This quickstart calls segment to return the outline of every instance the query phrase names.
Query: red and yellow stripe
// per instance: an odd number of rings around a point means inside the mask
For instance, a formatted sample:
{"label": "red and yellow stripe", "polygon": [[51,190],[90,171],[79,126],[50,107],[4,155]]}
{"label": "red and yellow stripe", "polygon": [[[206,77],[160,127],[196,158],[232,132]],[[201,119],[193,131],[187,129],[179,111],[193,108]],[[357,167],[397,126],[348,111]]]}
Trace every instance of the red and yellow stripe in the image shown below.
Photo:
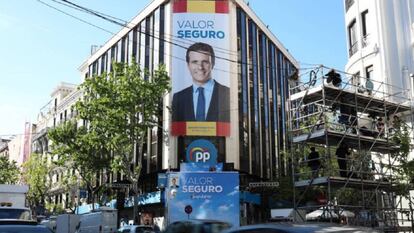
{"label": "red and yellow stripe", "polygon": [[227,14],[229,11],[228,0],[173,0],[173,13],[216,13]]}
{"label": "red and yellow stripe", "polygon": [[193,122],[188,122],[172,122],[171,129],[171,134],[174,136],[230,136],[230,122]]}

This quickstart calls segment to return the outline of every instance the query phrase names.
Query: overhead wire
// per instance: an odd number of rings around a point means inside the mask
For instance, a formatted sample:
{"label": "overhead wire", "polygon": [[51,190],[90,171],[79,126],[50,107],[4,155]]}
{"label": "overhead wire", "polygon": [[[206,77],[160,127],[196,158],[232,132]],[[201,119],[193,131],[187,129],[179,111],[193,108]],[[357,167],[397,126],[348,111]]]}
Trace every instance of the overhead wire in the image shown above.
{"label": "overhead wire", "polygon": [[[81,6],[77,4],[72,3],[71,1],[65,0],[59,0],[69,4],[77,6],[78,7],[74,7],[75,9],[86,12],[87,13],[92,12],[97,16],[96,14],[101,14],[107,17],[109,17],[113,18],[122,22],[121,24],[117,23],[119,25],[131,29],[134,27],[138,26],[139,23],[134,25],[131,27],[127,24],[132,23],[125,20],[106,14]],[[182,38],[172,34],[170,34],[163,32],[164,34],[169,36],[173,38],[179,38],[177,39],[172,39],[174,40],[184,44],[190,45],[197,42],[193,40]],[[229,49],[223,48],[213,45],[211,46],[217,49],[225,51],[234,55],[237,55],[237,51],[233,51]],[[61,3],[57,0],[51,0],[57,2]],[[158,32],[159,32],[159,30],[151,29]],[[104,19],[106,18],[100,17]]]}
{"label": "overhead wire", "polygon": [[[151,37],[159,40],[179,47],[185,49],[187,49],[187,47],[177,43],[161,38],[158,37],[152,34],[142,30],[142,28],[146,29],[141,24],[140,30],[136,30],[138,32]],[[241,61],[234,60],[220,56],[215,55],[216,59],[220,59],[233,63],[238,64],[249,65],[253,65],[249,63],[248,62],[244,63]],[[48,6],[65,14],[75,18],[75,19],[79,19],[80,18],[74,16],[59,9],[51,6],[49,4],[45,4]],[[111,32],[107,30],[103,30],[115,36],[118,36],[120,40],[121,39],[123,38],[116,33]],[[164,53],[164,55],[165,55],[179,59],[182,60],[184,59],[168,54]],[[102,30],[102,28],[93,24],[88,22],[87,24],[92,25]],[[222,71],[230,73],[234,73],[235,72],[220,70]],[[266,65],[265,67],[271,69],[274,67],[270,67]],[[40,0],[36,0],[42,3],[45,3]],[[85,20],[81,20],[82,22],[86,22]],[[290,71],[291,70],[287,68],[284,70],[289,70]],[[132,28],[127,26],[125,26],[130,29]],[[121,26],[123,25],[121,25],[117,23],[117,25]],[[66,0],[65,0],[65,2],[70,2]],[[55,0],[50,0],[53,1],[57,1]],[[134,27],[137,26],[136,24]],[[142,43],[141,46],[143,46]],[[295,69],[297,69],[296,66]],[[280,68],[281,69],[283,70],[284,69]],[[301,70],[301,68],[298,69]],[[128,40],[129,42],[129,37]]]}
{"label": "overhead wire", "polygon": [[[96,11],[86,7],[84,7],[67,0],[50,0],[52,1],[79,11],[91,14],[95,16],[97,16],[107,21],[106,17],[109,17],[117,20],[121,22],[114,22],[114,20],[109,20],[109,22],[117,24],[117,25],[131,29],[135,27],[139,26],[143,27],[139,23],[132,26],[129,26],[130,22],[127,21],[113,16]],[[190,45],[197,42],[197,41],[192,40],[183,38],[181,38],[172,34],[170,34],[163,32],[164,35],[166,35],[170,36],[172,41],[175,41],[183,44]],[[218,50],[224,51],[230,54],[237,55],[237,51],[230,50],[225,48],[218,47],[218,46],[213,45],[211,46]],[[152,30],[159,33],[159,30],[156,30],[152,28]]]}
{"label": "overhead wire", "polygon": [[[115,33],[104,28],[82,19],[64,11],[45,2],[41,0],[35,0],[42,4],[63,14],[82,22],[101,30],[113,35],[117,36],[117,33]],[[141,29],[136,31],[164,42],[172,44],[178,46],[182,48],[187,49],[187,47],[174,43],[171,42],[167,40],[161,39],[149,33],[145,32],[144,33]],[[185,59],[178,57],[175,56],[171,54],[166,54],[168,53],[164,52],[164,55],[177,59],[184,61],[185,61]],[[253,64],[245,63],[229,59],[224,59],[230,62],[240,64],[251,65]],[[0,135],[0,137],[8,136],[23,135],[25,134],[3,134],[5,135]],[[239,72],[234,72],[217,69],[224,72],[239,74],[237,73]],[[76,9],[74,6],[70,6],[66,4],[62,3],[58,3],[60,4]],[[308,67],[306,68],[299,68],[299,70],[306,70],[311,69],[313,68]],[[122,24],[116,23],[117,25],[130,28],[129,27]],[[280,68],[279,66],[279,69],[284,70],[289,70],[291,69],[285,68]],[[133,38],[128,38],[128,42],[132,42]],[[105,16],[111,17],[118,20],[122,20],[108,15]],[[270,68],[273,69],[273,67],[266,66],[266,68]],[[154,48],[152,50],[159,51],[158,49]],[[146,46],[140,43],[139,43],[140,46]],[[51,0],[57,3],[59,2],[55,0]],[[110,20],[110,22],[114,23],[114,20]],[[61,1],[68,2],[70,1],[63,0]],[[95,12],[96,14],[100,14],[100,12]],[[234,109],[230,109],[229,111],[236,110]],[[108,20],[105,18],[99,17],[106,20]],[[141,28],[146,28],[141,25]],[[30,133],[33,134],[40,134],[38,133]],[[222,57],[218,57],[219,59]],[[137,26],[136,24],[134,27]],[[122,38],[121,36],[118,37]],[[92,11],[94,10],[89,10]]]}
{"label": "overhead wire", "polygon": [[64,14],[68,16],[76,19],[82,22],[94,27],[111,34],[115,34],[114,33],[106,29],[91,23],[87,21],[75,16],[57,8],[47,3],[42,1],[43,0],[35,0],[46,6]]}
{"label": "overhead wire", "polygon": [[[67,0],[59,0],[63,2],[60,2],[57,0],[50,0],[60,4],[79,10],[84,12],[89,13],[101,18],[110,22],[126,28],[131,29],[135,27],[140,26],[140,28],[137,32],[141,33],[170,44],[175,45],[184,49],[187,49],[187,47],[174,42],[163,39],[158,37],[153,34],[141,31],[142,29],[146,30],[146,28],[141,25],[137,24],[130,28],[128,21],[106,14],[90,9]],[[222,57],[216,55],[215,58],[226,60],[233,63],[240,64],[244,64],[243,62],[237,61]],[[223,54],[230,55],[235,55],[239,54],[235,51],[219,48],[213,45],[213,47],[227,51]],[[171,39],[183,43],[189,44],[191,43],[186,43],[187,41],[192,43],[197,42],[192,40],[179,38],[181,40]],[[316,66],[322,66],[319,64],[313,64],[309,63],[299,62],[301,64],[313,66],[312,69]],[[178,38],[177,36],[163,32],[163,34],[173,37]],[[114,20],[108,19],[108,17],[118,20],[124,23],[117,22]],[[152,31],[160,33],[160,31],[151,28]],[[304,71],[309,68],[302,68]],[[116,33],[111,32],[111,34],[116,35]],[[173,57],[182,60],[184,60],[177,57]],[[273,68],[267,66],[265,68]],[[170,56],[174,56],[165,54],[165,55]],[[247,62],[245,65],[249,65]],[[119,36],[121,40],[121,38],[123,37]],[[303,70],[301,68],[298,70]]]}

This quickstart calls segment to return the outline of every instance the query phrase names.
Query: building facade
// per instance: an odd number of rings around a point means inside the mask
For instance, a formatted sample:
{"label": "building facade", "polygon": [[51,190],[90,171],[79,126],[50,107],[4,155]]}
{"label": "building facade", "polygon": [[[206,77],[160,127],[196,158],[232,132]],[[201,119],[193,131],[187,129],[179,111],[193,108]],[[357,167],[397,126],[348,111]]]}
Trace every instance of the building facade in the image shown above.
{"label": "building facade", "polygon": [[[371,1],[349,0],[344,0],[345,12],[345,18],[349,56],[345,69],[347,73],[353,75],[353,85],[363,86],[363,89],[367,87],[367,80],[371,80],[373,84],[370,93],[378,97],[382,97],[403,104],[409,103],[413,96],[414,78],[414,0],[399,0],[387,1],[377,0]],[[394,115],[404,119],[410,125],[412,125],[412,111]],[[402,226],[411,226],[411,222],[408,221],[407,216],[403,214],[398,215]],[[402,198],[399,204],[399,208],[407,208],[411,205],[407,199]],[[372,159],[377,162],[382,162],[381,157],[374,153]],[[392,118],[392,112],[387,112],[387,120]],[[409,158],[413,158],[412,151]],[[410,191],[411,197],[414,191]]]}
{"label": "building facade", "polygon": [[[236,0],[198,1],[184,0],[154,0],[126,26],[86,60],[80,67],[81,74],[85,78],[111,71],[112,61],[129,63],[134,59],[143,68],[151,72],[157,69],[160,64],[164,64],[172,80],[172,92],[164,98],[163,110],[158,117],[162,127],[151,129],[148,134],[148,140],[137,153],[135,159],[142,162],[142,172],[140,186],[143,193],[157,192],[157,175],[171,169],[176,170],[180,168],[180,163],[186,161],[186,155],[189,145],[196,140],[205,139],[212,143],[217,150],[217,161],[223,163],[224,170],[238,171],[240,175],[240,190],[246,190],[250,182],[277,181],[278,177],[288,175],[284,152],[288,146],[287,130],[289,123],[287,112],[288,88],[288,77],[298,69],[298,63],[244,1]],[[214,69],[212,75],[215,81],[221,83],[228,88],[228,97],[219,100],[219,104],[228,101],[226,112],[219,112],[218,119],[200,123],[193,120],[176,120],[169,110],[173,105],[174,97],[180,90],[183,81],[191,85],[191,81],[179,80],[183,77],[190,77],[186,67],[190,67],[188,48],[197,43],[209,44],[215,55]],[[246,211],[256,208],[259,213],[259,207],[244,206]],[[115,182],[122,178],[113,175],[110,181]],[[259,215],[248,219],[265,218]],[[212,102],[215,97],[210,97]]]}
{"label": "building facade", "polygon": [[[358,81],[361,85],[365,85],[365,78],[371,79],[374,83],[374,89],[379,89],[385,94],[397,99],[403,89],[405,97],[412,95],[413,86],[414,68],[414,1],[410,0],[399,0],[387,1],[377,0],[373,1],[345,0],[345,21],[347,30],[348,52],[349,57],[345,68],[346,72],[361,77]],[[389,84],[387,86],[381,85],[381,83]]]}
{"label": "building facade", "polygon": [[9,151],[8,144],[10,141],[10,139],[0,139],[0,156],[5,156],[3,157],[9,158]]}
{"label": "building facade", "polygon": [[[62,82],[53,90],[50,96],[51,98],[49,102],[41,108],[33,128],[33,135],[31,143],[31,151],[40,155],[48,160],[48,165],[52,165],[53,161],[57,160],[57,156],[50,155],[52,143],[48,138],[47,134],[50,129],[55,127],[62,123],[75,117],[76,113],[74,109],[74,105],[81,96],[81,92],[77,89],[77,85]],[[46,180],[51,184],[48,194],[47,203],[55,209],[64,210],[75,205],[74,203],[79,201],[79,184],[69,188],[62,186],[62,178],[69,170],[62,167],[52,167],[51,171]]]}

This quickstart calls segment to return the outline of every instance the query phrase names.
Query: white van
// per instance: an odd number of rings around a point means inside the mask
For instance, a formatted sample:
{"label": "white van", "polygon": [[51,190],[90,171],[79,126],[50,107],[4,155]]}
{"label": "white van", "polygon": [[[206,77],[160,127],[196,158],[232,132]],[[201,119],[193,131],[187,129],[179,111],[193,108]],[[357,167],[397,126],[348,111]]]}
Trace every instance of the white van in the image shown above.
{"label": "white van", "polygon": [[16,185],[0,184],[0,219],[7,219],[32,220],[31,210],[28,208],[28,204],[26,199],[26,195],[29,189],[28,185]]}
{"label": "white van", "polygon": [[117,229],[117,210],[112,208],[102,207],[92,212],[80,215],[80,221],[76,233],[116,233]]}

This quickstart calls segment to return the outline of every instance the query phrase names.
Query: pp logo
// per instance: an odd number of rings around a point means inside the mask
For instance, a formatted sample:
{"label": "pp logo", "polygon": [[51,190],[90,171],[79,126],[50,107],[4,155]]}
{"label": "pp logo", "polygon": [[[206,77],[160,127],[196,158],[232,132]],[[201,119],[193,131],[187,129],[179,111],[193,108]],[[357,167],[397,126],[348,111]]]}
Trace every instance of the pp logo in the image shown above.
{"label": "pp logo", "polygon": [[194,141],[188,146],[186,156],[187,162],[194,163],[203,163],[212,164],[212,165],[217,163],[217,150],[213,144],[209,141],[204,139],[200,139]]}
{"label": "pp logo", "polygon": [[211,157],[210,154],[206,148],[196,147],[192,149],[191,148],[189,159],[189,161],[194,162],[207,162],[210,158]]}

